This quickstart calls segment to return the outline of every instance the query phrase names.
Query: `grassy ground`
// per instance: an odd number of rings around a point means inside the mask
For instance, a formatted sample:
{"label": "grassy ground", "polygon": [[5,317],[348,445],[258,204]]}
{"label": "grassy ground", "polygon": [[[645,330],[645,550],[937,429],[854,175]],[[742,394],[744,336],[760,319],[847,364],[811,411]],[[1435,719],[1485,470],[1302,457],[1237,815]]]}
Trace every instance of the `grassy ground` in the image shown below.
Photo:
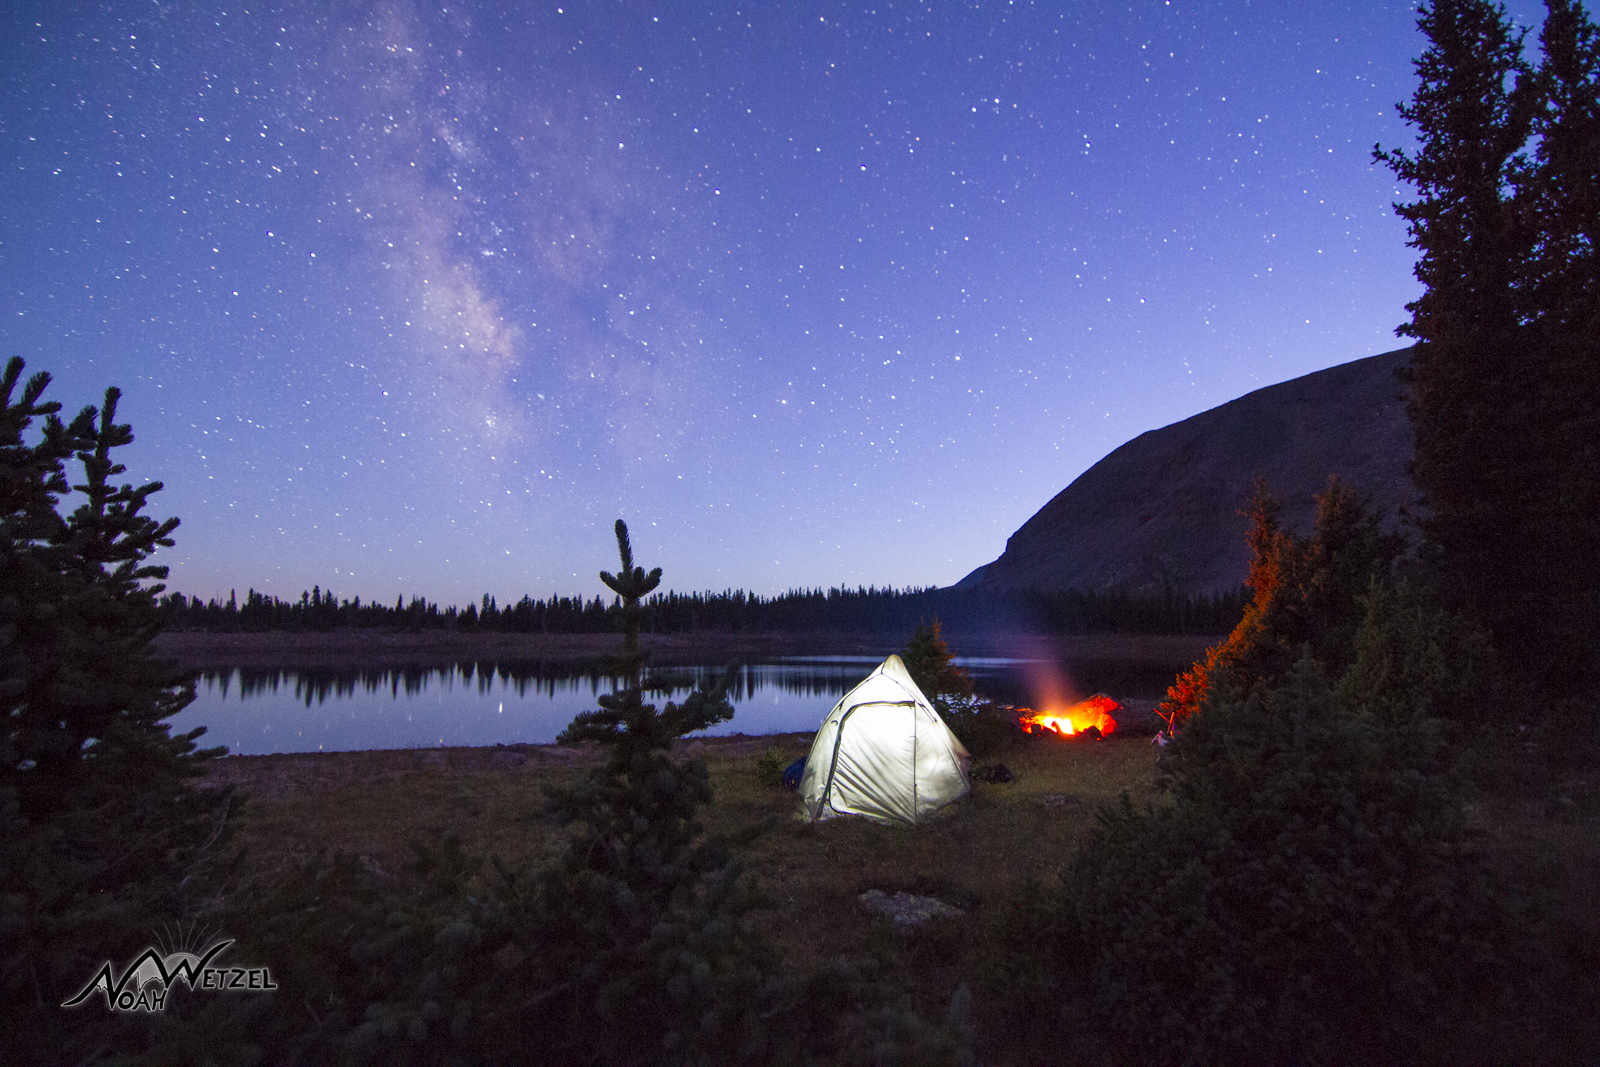
{"label": "grassy ground", "polygon": [[[856,950],[875,922],[858,907],[856,897],[871,889],[933,896],[975,914],[999,902],[1029,876],[1049,880],[1093,822],[1095,809],[1127,790],[1138,798],[1151,790],[1156,752],[1146,739],[1112,739],[1102,742],[1069,742],[1047,739],[1021,744],[1001,755],[1016,780],[1005,784],[978,783],[973,798],[952,805],[923,827],[885,826],[860,818],[835,819],[812,825],[794,816],[799,806],[796,794],[762,784],[753,759],[711,759],[717,796],[709,826],[724,833],[776,814],[781,822],[742,851],[746,866],[772,897],[766,926],[794,962],[802,965]],[[773,747],[786,762],[806,755],[810,735],[784,735]]]}
{"label": "grassy ground", "polygon": [[[739,851],[768,899],[757,919],[794,965],[802,967],[839,955],[875,954],[908,982],[916,1005],[926,1018],[942,1018],[954,990],[974,973],[990,918],[1032,878],[1048,884],[1095,822],[1095,810],[1127,790],[1136,800],[1152,795],[1156,751],[1146,737],[1116,736],[1101,742],[1026,739],[997,754],[1016,775],[1012,784],[978,784],[973,799],[959,802],[920,828],[888,827],[845,817],[812,826],[797,818],[798,796],[764,782],[759,759],[768,751],[780,766],[807,754],[810,734],[709,738],[680,745],[684,754],[706,758],[717,795],[705,818],[712,832],[729,834],[769,821],[775,824]],[[403,870],[412,840],[436,840],[446,829],[459,832],[469,853],[496,854],[511,863],[535,861],[559,844],[561,830],[545,815],[543,785],[569,781],[602,759],[594,746],[516,746],[507,748],[415,750],[226,758],[215,765],[213,779],[236,782],[252,796],[238,831],[249,850],[247,875],[273,880],[295,861],[324,848],[358,855],[369,868],[388,878]],[[1484,770],[1475,816],[1491,849],[1536,885],[1550,905],[1550,952],[1573,956],[1579,971],[1600,959],[1600,801],[1593,761],[1560,749],[1513,742]],[[915,936],[899,936],[861,909],[856,897],[870,889],[931,895],[965,910],[961,918],[935,920]],[[1541,1020],[1580,1037],[1594,1028],[1592,989]],[[985,1062],[1029,1062],[1026,1051],[1008,1050],[1007,1036],[979,1034]],[[1542,1038],[1531,1033],[1510,1045],[1538,1049]]]}
{"label": "grassy ground", "polygon": [[[973,798],[958,802],[919,828],[881,826],[863,819],[841,818],[811,826],[798,817],[798,795],[763,782],[759,758],[770,750],[784,765],[808,753],[810,734],[709,738],[680,746],[708,763],[717,799],[704,815],[710,832],[730,834],[768,821],[775,824],[739,851],[768,900],[758,919],[792,963],[801,966],[872,947],[893,957],[909,952],[918,957],[916,986],[926,1009],[941,1014],[967,963],[984,914],[1031,876],[1048,882],[1094,822],[1094,811],[1126,790],[1140,798],[1152,789],[1156,751],[1145,737],[1112,738],[1101,742],[1029,739],[999,754],[1016,778],[1007,784],[978,783]],[[387,877],[404,869],[412,840],[436,840],[446,829],[458,831],[469,854],[498,855],[512,864],[535,861],[559,843],[560,830],[545,813],[543,785],[567,782],[602,759],[592,746],[520,746],[500,749],[449,749],[232,757],[217,762],[211,779],[238,784],[251,796],[238,831],[248,855],[246,876],[272,880],[321,849],[348,852]],[[858,905],[857,896],[870,889],[931,895],[966,910],[965,918],[939,921],[913,939],[897,938]]]}
{"label": "grassy ground", "polygon": [[[1147,737],[1071,743],[1048,738],[1021,744],[1000,754],[1017,778],[1010,784],[977,784],[975,796],[952,806],[920,829],[885,827],[860,819],[835,819],[813,827],[798,818],[798,795],[763,783],[758,766],[761,754],[771,751],[785,764],[807,754],[809,733],[706,739],[682,745],[687,754],[706,758],[717,797],[705,814],[710,832],[729,834],[774,818],[777,824],[742,849],[746,867],[773,895],[772,930],[800,957],[846,951],[866,922],[843,921],[847,903],[869,888],[934,893],[955,904],[982,907],[1031,871],[1048,878],[1093,820],[1094,809],[1126,789],[1136,797],[1149,793],[1156,759]],[[443,749],[232,757],[216,762],[211,781],[238,784],[251,796],[238,831],[250,853],[249,873],[270,877],[275,868],[325,849],[349,852],[388,872],[399,868],[411,853],[407,842],[456,830],[468,851],[498,855],[511,862],[535,860],[560,836],[544,810],[543,785],[566,783],[601,760],[593,746],[518,746],[492,749]]]}

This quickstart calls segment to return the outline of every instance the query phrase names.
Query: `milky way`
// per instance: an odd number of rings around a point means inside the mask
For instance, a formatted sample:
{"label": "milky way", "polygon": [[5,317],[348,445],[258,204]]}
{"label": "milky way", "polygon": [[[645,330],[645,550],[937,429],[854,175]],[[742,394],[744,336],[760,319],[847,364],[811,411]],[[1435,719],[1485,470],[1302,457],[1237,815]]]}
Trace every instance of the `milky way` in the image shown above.
{"label": "milky way", "polygon": [[1270,383],[1391,348],[1416,288],[1391,176],[1369,160],[1373,142],[1408,143],[1392,105],[1410,95],[1420,39],[1406,5],[1052,4],[897,5],[417,4],[8,6],[3,15],[5,185],[0,190],[0,351],[56,376],[51,395],[74,410],[116,383],[139,442],[128,450],[130,477],[166,482],[155,511],[181,517],[170,585],[209,597],[252,587],[290,598],[316,582],[348,598],[466,600],[598,591],[615,517],[629,519],[640,556],[678,589],[947,584],[999,554],[1007,534],[1080,472],[1124,440]]}

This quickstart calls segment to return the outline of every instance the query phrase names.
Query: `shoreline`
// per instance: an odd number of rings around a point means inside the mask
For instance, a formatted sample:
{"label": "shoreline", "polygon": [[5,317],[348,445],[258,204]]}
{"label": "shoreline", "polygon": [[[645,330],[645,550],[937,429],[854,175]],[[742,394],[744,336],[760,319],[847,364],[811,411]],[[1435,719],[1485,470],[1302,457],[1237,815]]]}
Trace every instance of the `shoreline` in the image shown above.
{"label": "shoreline", "polygon": [[[552,634],[361,631],[319,633],[264,632],[251,633],[163,632],[154,639],[153,650],[159,656],[175,659],[181,669],[360,665],[366,667],[437,667],[473,660],[505,660],[568,665],[601,664],[620,650],[619,633]],[[737,634],[706,632],[694,634],[641,634],[641,645],[657,666],[680,666],[737,659],[745,663],[766,662],[803,656],[886,655],[901,651],[908,635],[830,632]],[[945,641],[954,654],[961,657],[1053,658],[1066,661],[1100,660],[1167,665],[1194,661],[1226,636],[1107,634],[1055,635],[944,632]]]}
{"label": "shoreline", "polygon": [[[370,749],[227,755],[207,762],[200,783],[205,787],[240,786],[256,797],[279,800],[289,795],[326,793],[361,783],[401,777],[414,773],[452,771],[473,774],[598,766],[605,759],[605,750],[593,741],[574,744],[523,743],[425,748]],[[767,735],[740,734],[690,737],[672,742],[671,751],[678,758],[716,754],[724,756],[751,756],[771,747],[808,743],[810,733],[781,732]]]}
{"label": "shoreline", "polygon": [[[545,743],[514,743],[474,746],[286,752],[223,756],[206,762],[199,784],[205,789],[236,785],[257,799],[280,800],[295,796],[314,796],[420,773],[455,773],[469,775],[519,773],[556,769],[586,769],[602,763],[607,755],[600,744],[590,741],[573,744]],[[815,731],[781,731],[768,734],[693,735],[673,741],[669,749],[675,759],[710,757],[750,759],[770,749],[796,751],[810,746]],[[1129,723],[1106,741],[1123,744],[1146,744],[1156,729],[1144,720],[1154,721],[1154,701],[1139,701],[1125,708]],[[1043,748],[1050,746],[1094,745],[1100,742],[1041,738],[1027,743]]]}

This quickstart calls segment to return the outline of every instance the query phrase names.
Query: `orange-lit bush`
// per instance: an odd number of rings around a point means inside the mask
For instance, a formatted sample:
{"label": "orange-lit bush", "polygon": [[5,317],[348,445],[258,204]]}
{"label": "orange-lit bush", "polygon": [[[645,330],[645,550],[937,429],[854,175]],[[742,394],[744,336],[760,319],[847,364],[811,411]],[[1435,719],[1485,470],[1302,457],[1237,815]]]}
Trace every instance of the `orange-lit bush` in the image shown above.
{"label": "orange-lit bush", "polygon": [[1244,691],[1285,677],[1304,646],[1309,646],[1316,661],[1333,676],[1342,672],[1355,658],[1355,636],[1364,616],[1361,599],[1373,577],[1385,575],[1406,544],[1403,536],[1382,532],[1380,520],[1353,486],[1334,475],[1318,500],[1315,530],[1310,538],[1298,537],[1280,526],[1281,505],[1258,480],[1250,509],[1252,564],[1246,583],[1254,594],[1241,621],[1224,643],[1208,650],[1206,658],[1179,676],[1156,711],[1174,731],[1199,707],[1215,678],[1224,672]]}

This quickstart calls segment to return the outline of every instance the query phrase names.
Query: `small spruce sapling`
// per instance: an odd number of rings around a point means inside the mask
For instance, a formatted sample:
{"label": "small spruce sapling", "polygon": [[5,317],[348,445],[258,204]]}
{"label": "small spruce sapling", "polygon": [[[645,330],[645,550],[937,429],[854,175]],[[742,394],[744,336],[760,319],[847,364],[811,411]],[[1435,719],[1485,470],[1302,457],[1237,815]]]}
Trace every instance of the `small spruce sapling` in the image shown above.
{"label": "small spruce sapling", "polygon": [[975,697],[974,685],[969,673],[953,663],[954,658],[942,636],[940,620],[935,617],[931,626],[920,623],[901,656],[907,670],[944,721],[974,758],[985,756],[1000,747],[1014,727],[1013,723],[987,710],[989,705]]}
{"label": "small spruce sapling", "polygon": [[954,658],[942,636],[940,620],[935,616],[931,627],[924,623],[919,624],[902,655],[907,670],[924,694],[942,715],[949,711],[952,700],[966,700],[971,698],[974,692],[973,682],[968,672],[952,663]]}
{"label": "small spruce sapling", "polygon": [[752,902],[722,841],[705,838],[695,811],[713,796],[704,760],[676,761],[670,755],[671,742],[733,716],[726,690],[738,667],[732,664],[719,680],[659,709],[644,702],[639,601],[658,586],[662,572],[635,566],[626,524],[618,519],[615,528],[621,567],[617,574],[601,572],[601,580],[622,599],[619,621],[625,638],[618,666],[629,685],[599,699],[601,710],[578,715],[560,737],[563,742],[597,741],[609,750],[605,766],[572,789],[551,791],[554,812],[580,827],[563,864],[563,880],[584,887],[580,897],[605,902],[602,922],[590,922],[588,958],[576,985],[617,1040],[636,1052],[640,1039],[656,1042],[659,1055],[667,1059],[693,1053],[729,1055],[766,1031],[754,1014],[770,968],[763,950],[742,931],[741,917]]}

